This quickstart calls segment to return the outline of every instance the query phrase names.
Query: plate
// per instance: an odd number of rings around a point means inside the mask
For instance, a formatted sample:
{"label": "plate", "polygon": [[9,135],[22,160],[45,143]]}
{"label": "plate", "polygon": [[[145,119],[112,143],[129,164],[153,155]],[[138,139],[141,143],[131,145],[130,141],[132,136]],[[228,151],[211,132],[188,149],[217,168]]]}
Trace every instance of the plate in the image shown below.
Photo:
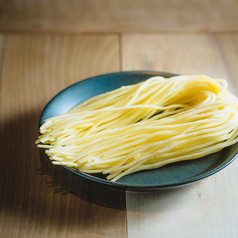
{"label": "plate", "polygon": [[[96,183],[118,189],[138,191],[147,191],[167,188],[171,188],[186,185],[198,181],[214,174],[224,168],[237,158],[238,154],[238,144],[235,144],[216,153],[197,159],[170,164],[158,169],[137,172],[123,177],[115,182],[107,181],[105,175],[97,174],[92,175],[76,171],[74,169],[62,166],[70,172]],[[68,111],[78,104],[92,97],[118,88],[127,85],[135,84],[157,75],[167,77],[175,76],[176,74],[163,72],[145,71],[128,71],[126,72],[116,72],[92,77],[76,83],[59,92],[55,97],[51,99],[42,112],[39,122],[39,127],[43,124],[45,119],[62,114]]]}

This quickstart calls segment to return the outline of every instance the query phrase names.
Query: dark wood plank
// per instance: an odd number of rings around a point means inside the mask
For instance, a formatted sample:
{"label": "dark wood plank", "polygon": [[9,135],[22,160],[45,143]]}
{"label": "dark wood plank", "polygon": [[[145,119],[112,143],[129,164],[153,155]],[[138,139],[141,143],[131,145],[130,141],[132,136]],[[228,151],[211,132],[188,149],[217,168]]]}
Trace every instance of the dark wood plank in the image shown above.
{"label": "dark wood plank", "polygon": [[235,0],[221,0],[205,1],[195,0],[191,1],[183,0],[170,0],[166,1],[160,0],[87,0],[47,0],[42,1],[20,0],[10,0],[6,1],[0,1],[0,31],[11,32],[17,31],[20,32],[113,32],[156,32],[160,31],[165,32],[205,32],[238,31],[238,17],[237,13],[238,7],[238,2]]}
{"label": "dark wood plank", "polygon": [[41,112],[47,101],[63,88],[86,77],[119,70],[119,52],[117,35],[104,35],[98,36],[94,35],[74,36],[50,35],[22,35],[15,34],[6,36],[6,42],[1,38],[3,52],[1,67],[0,136],[1,155],[0,178],[0,205],[0,237],[7,237],[126,237],[126,221],[124,192],[111,191],[95,184],[89,184],[62,171],[58,168],[54,168],[47,166],[34,143],[38,135],[38,120]]}

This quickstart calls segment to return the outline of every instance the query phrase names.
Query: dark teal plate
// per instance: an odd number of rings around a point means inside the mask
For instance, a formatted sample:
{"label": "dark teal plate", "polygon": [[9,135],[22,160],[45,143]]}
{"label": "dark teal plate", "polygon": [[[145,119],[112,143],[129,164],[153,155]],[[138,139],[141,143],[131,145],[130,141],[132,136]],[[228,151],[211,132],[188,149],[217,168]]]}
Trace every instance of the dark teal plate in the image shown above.
{"label": "dark teal plate", "polygon": [[[179,162],[165,166],[159,169],[138,172],[124,177],[115,182],[111,182],[106,180],[104,175],[99,174],[93,175],[82,173],[66,167],[65,169],[93,182],[114,188],[128,190],[147,191],[165,188],[170,188],[185,185],[205,178],[219,171],[235,160],[238,154],[238,144],[235,144],[216,153],[194,160]],[[136,84],[137,83],[145,80],[150,77],[157,75],[168,77],[174,76],[175,74],[160,72],[138,71],[131,71],[129,72],[120,72],[107,74],[89,78],[74,84],[68,87],[56,95],[45,107],[40,117],[39,126],[43,124],[44,120],[51,117],[59,115],[66,112],[78,104],[92,97],[118,88],[124,85]]]}

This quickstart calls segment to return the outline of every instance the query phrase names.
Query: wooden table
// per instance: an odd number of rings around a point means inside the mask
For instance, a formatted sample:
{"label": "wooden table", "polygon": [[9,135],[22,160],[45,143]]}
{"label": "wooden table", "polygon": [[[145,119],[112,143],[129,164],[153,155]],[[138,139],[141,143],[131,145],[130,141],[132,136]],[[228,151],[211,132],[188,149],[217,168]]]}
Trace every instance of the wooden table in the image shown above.
{"label": "wooden table", "polygon": [[38,134],[38,121],[44,106],[58,92],[73,83],[88,77],[111,72],[131,70],[153,70],[184,74],[205,74],[226,79],[229,83],[229,89],[237,95],[238,83],[238,2],[234,0],[202,1],[122,0],[96,0],[24,1],[10,0],[0,2],[0,142],[1,150],[0,185],[0,238],[19,237],[33,238],[50,237],[152,237],[211,238],[238,237],[238,164],[237,160],[217,174],[186,187],[170,190],[147,193],[109,190],[96,185],[88,187],[85,181],[76,181],[71,177],[66,177],[59,171],[47,171],[41,162],[38,148],[34,145]]}

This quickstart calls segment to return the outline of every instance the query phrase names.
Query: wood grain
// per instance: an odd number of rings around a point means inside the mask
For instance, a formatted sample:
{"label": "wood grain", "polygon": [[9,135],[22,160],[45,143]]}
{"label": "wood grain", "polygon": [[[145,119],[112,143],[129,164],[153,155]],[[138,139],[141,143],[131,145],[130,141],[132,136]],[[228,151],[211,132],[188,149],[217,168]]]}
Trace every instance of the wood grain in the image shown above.
{"label": "wood grain", "polygon": [[216,36],[217,42],[217,43],[220,47],[220,51],[221,57],[223,60],[225,66],[226,66],[229,78],[231,79],[230,84],[230,88],[233,92],[234,94],[238,95],[238,69],[236,63],[237,61],[238,63],[238,34],[231,34],[233,35],[227,34],[220,34]]}
{"label": "wood grain", "polygon": [[221,238],[226,237],[236,238],[238,233],[236,225],[238,221],[237,212],[238,214],[237,204],[238,196],[237,189],[238,185],[237,180],[237,172],[238,165],[237,161],[222,171],[212,177],[192,185],[186,187],[153,193],[127,193],[128,237],[166,237],[187,238],[192,237],[197,238],[202,237],[206,238],[215,237]]}
{"label": "wood grain", "polygon": [[84,181],[69,174],[44,162],[44,158],[39,156],[39,152],[34,143],[38,135],[38,121],[41,111],[48,100],[65,87],[86,77],[119,70],[119,52],[117,35],[83,35],[77,36],[55,35],[24,35],[12,34],[6,36],[5,40],[1,36],[0,41],[4,45],[0,49],[2,51],[0,101],[1,118],[0,131],[1,160],[0,175],[0,236],[4,238],[15,237],[110,237],[126,237],[125,195],[122,191],[113,193],[105,188],[93,184],[87,185]]}
{"label": "wood grain", "polygon": [[[194,238],[203,237],[207,238],[214,237],[222,238],[227,236],[234,238],[238,236],[238,230],[236,225],[238,222],[238,176],[237,174],[238,162],[237,160],[226,168],[218,173],[208,178],[189,186],[177,189],[161,191],[154,193],[138,193],[126,192],[127,209],[128,237],[174,237],[179,238],[196,237]],[[184,74],[205,74],[215,77],[225,78],[229,82],[230,90],[237,94],[237,83],[238,73],[236,65],[238,55],[237,46],[238,41],[237,34],[226,34],[222,35],[204,34],[125,34],[122,38],[122,69],[125,70],[137,69],[163,71]]]}
{"label": "wood grain", "polygon": [[237,66],[238,56],[238,0],[195,0],[191,1],[183,0],[86,0],[0,0],[0,149],[1,153],[0,180],[0,238],[31,237],[39,238],[52,237],[144,237],[207,238],[214,237],[221,238],[225,237],[234,238],[238,237],[238,189],[237,160],[220,172],[191,186],[170,190],[148,193],[118,192],[91,183],[68,172],[62,168],[52,165],[42,150],[38,151],[34,143],[38,135],[38,120],[43,107],[56,93],[75,82],[94,75],[123,70],[149,70],[164,71],[183,74],[205,74],[215,77],[220,77],[228,80],[230,90],[238,96],[238,70]]}
{"label": "wood grain", "polygon": [[238,7],[238,2],[235,0],[213,0],[207,1],[195,0],[191,1],[185,0],[170,0],[166,1],[160,0],[99,0],[43,0],[39,1],[23,0],[10,0],[6,1],[2,0],[0,3],[0,31],[11,32],[17,31],[20,32],[73,32],[77,33],[86,32],[173,32],[226,32],[238,30],[238,17],[237,13]]}
{"label": "wood grain", "polygon": [[[237,34],[230,34],[228,40],[233,41],[233,45],[231,45],[226,41],[222,47],[222,39],[225,40],[227,38],[219,37],[215,34],[157,34],[124,34],[122,38],[122,43],[123,47],[122,54],[122,70],[134,70],[143,69],[169,72],[181,74],[205,74],[214,77],[223,78],[231,82],[236,82],[237,74],[234,68],[231,74],[230,66],[235,64],[230,61],[228,63],[228,58],[233,57],[229,55],[237,55],[235,45],[237,42]],[[230,47],[230,48],[226,50],[225,54],[225,47]]]}

